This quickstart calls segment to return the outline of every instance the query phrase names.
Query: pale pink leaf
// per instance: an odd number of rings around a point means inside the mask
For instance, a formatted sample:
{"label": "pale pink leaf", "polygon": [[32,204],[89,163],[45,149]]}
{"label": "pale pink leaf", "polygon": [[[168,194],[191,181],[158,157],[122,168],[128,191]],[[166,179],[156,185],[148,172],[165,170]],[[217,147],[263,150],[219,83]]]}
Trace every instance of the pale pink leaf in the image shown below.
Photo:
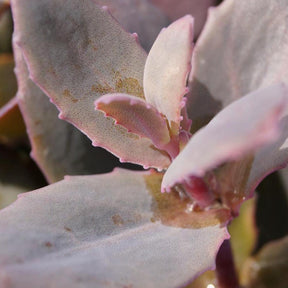
{"label": "pale pink leaf", "polygon": [[[72,288],[77,287],[160,287],[166,288],[183,286],[205,270],[213,268],[217,251],[223,240],[229,237],[225,227],[220,227],[219,223],[209,224],[196,228],[181,226],[181,222],[176,226],[163,223],[154,210],[157,206],[157,198],[160,194],[161,175],[153,173],[118,170],[111,174],[90,176],[75,176],[36,191],[24,194],[13,204],[0,212],[0,285],[4,288],[11,286],[15,288],[50,287]],[[181,211],[175,215],[175,220],[181,215],[191,222],[194,215]],[[162,213],[175,212],[172,204],[168,208],[163,207]],[[171,207],[171,211],[166,210]]]}
{"label": "pale pink leaf", "polygon": [[146,137],[152,140],[153,143],[157,148],[162,149],[169,143],[170,139],[169,130],[165,118],[159,113],[157,109],[152,106],[145,101],[137,97],[125,94],[108,94],[99,98],[95,103],[96,110],[97,109],[104,112],[107,117],[112,117],[116,121],[115,123],[124,127],[130,132],[134,133],[142,137]]}
{"label": "pale pink leaf", "polygon": [[156,107],[160,112],[166,116],[171,126],[175,123],[177,127],[180,125],[181,117],[181,110],[184,105],[183,97],[187,92],[186,81],[191,68],[191,62],[193,43],[193,18],[190,16],[185,16],[161,31],[150,51],[147,58],[144,71],[144,89],[146,101]]}
{"label": "pale pink leaf", "polygon": [[179,18],[187,14],[191,14],[195,20],[195,36],[199,35],[204,25],[207,15],[207,11],[210,6],[216,5],[218,1],[214,0],[182,0],[178,1],[172,0],[149,0],[154,4],[162,10],[168,15],[170,19],[174,21]]}
{"label": "pale pink leaf", "polygon": [[61,112],[60,117],[70,122],[82,131],[92,140],[94,145],[101,146],[115,154],[123,161],[136,163],[146,166],[161,168],[167,167],[170,162],[169,157],[154,149],[151,141],[128,132],[123,128],[114,125],[113,120],[104,116],[102,112],[95,111],[93,102],[100,96],[109,93],[125,93],[143,97],[142,81],[144,65],[146,58],[145,52],[137,43],[134,36],[124,31],[105,9],[100,8],[91,0],[76,1],[78,0],[65,1],[65,5],[57,0],[46,1],[42,0],[13,0],[12,5],[13,15],[15,22],[15,41],[22,48],[29,67],[31,77],[48,95]]}
{"label": "pale pink leaf", "polygon": [[48,98],[29,78],[27,67],[22,55],[21,50],[14,44],[14,53],[16,65],[16,73],[18,80],[18,90],[17,97],[22,114],[24,118],[28,134],[32,149],[31,155],[42,171],[49,183],[62,180],[65,175],[78,175],[99,173],[107,170],[108,163],[103,154],[98,148],[93,147],[87,137],[72,125],[58,118],[58,112],[55,106],[50,102]]}
{"label": "pale pink leaf", "polygon": [[[194,51],[191,90],[191,96],[188,102],[188,113],[194,124],[202,124],[213,117],[221,109],[240,97],[260,88],[279,82],[288,83],[288,71],[287,67],[288,57],[287,21],[288,9],[286,1],[276,0],[272,2],[268,0],[260,1],[248,1],[226,0],[219,7],[211,9],[206,25]],[[286,165],[288,160],[288,152],[287,145],[288,129],[287,118],[283,118],[281,125],[281,139],[276,143],[256,153],[248,185],[252,191],[266,175]]]}
{"label": "pale pink leaf", "polygon": [[276,141],[281,130],[279,126],[281,121],[287,112],[288,98],[287,86],[279,84],[263,89],[258,90],[238,100],[231,104],[212,119],[210,123],[195,134],[185,148],[173,162],[165,174],[162,185],[162,189],[168,191],[177,183],[183,183],[189,180],[191,176],[204,177],[205,173],[223,163],[240,159],[259,148],[263,145],[272,143]]}
{"label": "pale pink leaf", "polygon": [[286,1],[276,0],[272,2],[268,0],[260,1],[248,1],[226,0],[218,8],[210,8],[208,19],[202,34],[195,46],[192,70],[191,96],[188,103],[190,119],[195,120],[212,117],[227,105],[241,97],[261,87],[266,87],[281,82],[288,83],[287,63],[288,59],[288,40],[286,36],[288,8]]}

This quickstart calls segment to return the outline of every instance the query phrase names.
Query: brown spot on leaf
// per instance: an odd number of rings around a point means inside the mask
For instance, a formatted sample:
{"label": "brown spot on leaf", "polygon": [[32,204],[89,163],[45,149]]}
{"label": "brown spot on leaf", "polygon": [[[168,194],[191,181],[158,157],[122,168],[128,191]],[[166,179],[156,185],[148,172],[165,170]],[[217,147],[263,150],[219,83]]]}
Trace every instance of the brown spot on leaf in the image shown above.
{"label": "brown spot on leaf", "polygon": [[45,246],[49,248],[53,246],[51,242],[47,241],[46,243],[45,241]]}
{"label": "brown spot on leaf", "polygon": [[64,229],[68,232],[72,232],[72,229],[68,227],[65,226]]}
{"label": "brown spot on leaf", "polygon": [[113,93],[125,93],[131,95],[137,96],[141,98],[144,98],[144,93],[143,88],[140,84],[138,80],[132,77],[123,77],[119,71],[115,71],[113,70],[114,75],[112,78],[112,83],[99,83],[92,85],[91,90],[92,92],[96,92],[97,94],[102,95]]}
{"label": "brown spot on leaf", "polygon": [[91,90],[93,92],[97,92],[95,93],[103,95],[111,93],[115,93],[114,89],[106,83],[105,84],[105,85],[98,84],[94,85],[92,85]]}
{"label": "brown spot on leaf", "polygon": [[68,99],[74,103],[78,102],[78,99],[74,98],[68,89],[65,89],[63,92],[63,96]]}
{"label": "brown spot on leaf", "polygon": [[161,193],[161,185],[163,174],[156,172],[154,174],[146,177],[146,182],[147,188],[151,195],[153,200],[152,199],[151,209],[153,213],[153,217],[151,218],[151,222],[161,221],[164,225],[177,227],[186,228],[198,229],[203,227],[212,226],[219,224],[224,223],[230,218],[230,210],[222,208],[218,209],[213,209],[206,211],[199,211],[187,212],[187,209],[191,203],[191,199],[187,198],[184,199],[180,197],[178,192],[172,191],[169,193]]}
{"label": "brown spot on leaf", "polygon": [[124,224],[124,220],[123,219],[119,214],[116,214],[112,216],[112,220],[114,224],[118,226],[122,226]]}

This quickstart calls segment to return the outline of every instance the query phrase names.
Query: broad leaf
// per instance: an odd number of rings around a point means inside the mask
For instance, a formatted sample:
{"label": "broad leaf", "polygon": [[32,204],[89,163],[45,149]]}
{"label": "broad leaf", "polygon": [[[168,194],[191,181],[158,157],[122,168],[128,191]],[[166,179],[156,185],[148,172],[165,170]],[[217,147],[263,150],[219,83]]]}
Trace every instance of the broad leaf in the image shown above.
{"label": "broad leaf", "polygon": [[194,51],[192,80],[191,87],[191,104],[189,112],[190,119],[196,120],[200,118],[211,117],[228,104],[249,93],[261,87],[266,87],[281,82],[288,83],[287,65],[285,64],[288,60],[288,40],[285,33],[287,22],[288,8],[286,0],[276,0],[272,2],[268,0],[256,0],[248,1],[226,0],[218,7],[210,10],[208,20]]}
{"label": "broad leaf", "polygon": [[99,96],[109,93],[125,93],[135,95],[143,98],[142,80],[146,54],[137,43],[134,36],[125,32],[105,10],[100,8],[91,0],[78,1],[74,0],[64,1],[65,5],[56,0],[48,1],[31,0],[27,1],[12,0],[13,15],[15,22],[15,43],[22,48],[29,67],[31,77],[51,98],[53,102],[61,112],[61,118],[70,122],[86,134],[92,140],[94,145],[101,146],[115,154],[123,161],[129,161],[143,165],[161,168],[167,167],[170,162],[169,156],[163,154],[151,145],[151,141],[145,138],[140,138],[136,135],[129,133],[124,129],[114,125],[113,120],[104,116],[102,112],[94,110],[94,102]]}
{"label": "broad leaf", "polygon": [[144,77],[144,85],[145,99],[157,108],[159,112],[166,116],[171,127],[176,126],[176,133],[178,133],[181,119],[180,114],[181,110],[185,104],[183,101],[183,96],[187,93],[187,89],[186,85],[187,81],[187,77],[191,69],[191,63],[193,43],[193,18],[190,16],[186,16],[176,21],[166,28],[162,30],[152,47],[149,53],[145,64]]}
{"label": "broad leaf", "polygon": [[[2,287],[6,287],[6,282],[16,288],[45,287],[111,287],[177,287],[189,282],[198,274],[209,268],[213,268],[215,255],[222,241],[229,236],[225,228],[219,228],[220,222],[228,218],[217,219],[216,214],[209,219],[209,215],[203,216],[185,212],[185,203],[175,196],[171,202],[169,196],[160,193],[161,174],[146,172],[131,172],[123,170],[117,170],[111,174],[92,176],[69,177],[65,180],[33,192],[21,196],[14,204],[0,212],[0,264],[1,268],[0,283]],[[165,195],[166,202],[158,201]]]}
{"label": "broad leaf", "polygon": [[[58,119],[58,112],[55,106],[49,102],[48,98],[29,78],[26,64],[18,47],[14,44],[14,53],[16,61],[16,73],[18,80],[18,91],[17,96],[27,129],[29,138],[32,148],[31,156],[39,166],[49,182],[54,182],[62,179],[67,174],[73,175],[78,174],[92,174],[107,171],[107,159],[105,160],[105,153],[92,146],[88,138],[69,123]],[[7,128],[11,125],[6,120]],[[0,132],[2,127],[0,122]]]}

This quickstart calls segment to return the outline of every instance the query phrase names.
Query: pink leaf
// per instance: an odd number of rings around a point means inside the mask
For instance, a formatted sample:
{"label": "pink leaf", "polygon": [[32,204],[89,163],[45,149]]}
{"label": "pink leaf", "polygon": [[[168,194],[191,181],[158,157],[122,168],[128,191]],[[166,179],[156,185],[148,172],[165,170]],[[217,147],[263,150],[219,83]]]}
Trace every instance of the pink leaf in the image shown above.
{"label": "pink leaf", "polygon": [[191,68],[192,47],[193,35],[193,18],[189,15],[178,20],[165,29],[163,29],[157,38],[149,53],[145,66],[144,75],[144,89],[146,101],[156,107],[160,112],[166,116],[171,127],[176,124],[176,131],[178,131],[181,119],[180,115],[182,107],[184,106],[183,97],[187,92],[186,81]]}
{"label": "pink leaf", "polygon": [[[191,89],[191,96],[188,102],[188,113],[194,124],[201,122],[201,125],[230,103],[248,93],[262,87],[267,87],[273,83],[282,82],[288,84],[288,72],[286,63],[288,62],[288,41],[286,36],[288,8],[286,1],[276,0],[272,2],[268,0],[260,1],[248,1],[226,0],[217,8],[211,9],[206,26],[195,48],[194,54]],[[247,189],[252,191],[266,175],[286,165],[288,160],[287,140],[288,134],[288,124],[287,117],[281,120],[281,138],[275,143],[262,149],[255,154]]]}
{"label": "pink leaf", "polygon": [[164,149],[170,141],[170,135],[166,120],[154,107],[148,104],[143,100],[137,97],[124,94],[108,94],[99,98],[95,103],[96,109],[105,112],[105,116],[112,117],[116,122],[116,124],[125,127],[128,131],[136,134],[142,137],[146,137],[152,140],[153,144],[160,149]]}
{"label": "pink leaf", "polygon": [[[222,242],[228,235],[225,227],[220,227],[216,216],[210,223],[205,216],[201,227],[193,228],[193,213],[187,214],[182,206],[180,198],[165,207],[156,201],[161,195],[160,190],[161,174],[117,170],[113,173],[104,175],[69,177],[65,180],[33,192],[24,194],[12,205],[0,212],[0,264],[1,268],[0,285],[5,288],[9,285],[15,288],[48,287],[54,286],[63,288],[86,287],[160,287],[166,288],[183,286],[205,270],[213,268],[217,251]],[[182,225],[180,215],[190,226]],[[166,216],[171,217],[170,222],[163,222]]]}
{"label": "pink leaf", "polygon": [[32,0],[27,1],[13,0],[12,7],[15,24],[15,42],[22,48],[29,67],[31,77],[48,95],[61,112],[60,117],[73,124],[88,136],[92,140],[94,145],[101,146],[115,154],[123,161],[136,163],[163,169],[169,165],[170,161],[168,156],[155,149],[149,139],[139,137],[114,124],[112,120],[104,116],[102,112],[95,111],[93,103],[99,96],[109,93],[125,93],[143,97],[142,81],[144,64],[146,59],[146,55],[132,35],[125,32],[105,10],[100,8],[91,0],[76,1],[78,0],[65,1],[65,5],[57,0],[46,1]]}
{"label": "pink leaf", "polygon": [[48,97],[29,79],[27,67],[22,55],[21,50],[14,44],[14,53],[16,65],[16,72],[18,80],[18,90],[17,97],[26,125],[30,142],[32,147],[31,155],[38,165],[50,183],[61,180],[68,174],[72,175],[91,174],[99,172],[103,172],[103,168],[107,165],[103,164],[103,153],[92,146],[88,138],[70,124],[62,120],[58,119],[58,112],[55,106],[49,102]]}
{"label": "pink leaf", "polygon": [[288,7],[286,1],[276,0],[272,2],[268,0],[260,1],[248,1],[226,0],[219,7],[210,9],[207,23],[194,49],[191,90],[191,96],[188,110],[190,119],[195,120],[200,118],[211,117],[232,102],[249,93],[262,87],[266,87],[281,82],[288,83],[288,73],[286,64],[288,60],[288,41],[286,35]]}
{"label": "pink leaf", "polygon": [[168,169],[164,177],[162,185],[163,190],[169,190],[177,183],[189,183],[190,176],[203,177],[205,173],[223,163],[240,159],[265,144],[269,144],[275,142],[281,130],[279,126],[280,122],[285,115],[287,109],[288,101],[287,87],[284,85],[279,85],[259,90],[244,97],[233,103],[222,111],[205,127],[198,131]]}

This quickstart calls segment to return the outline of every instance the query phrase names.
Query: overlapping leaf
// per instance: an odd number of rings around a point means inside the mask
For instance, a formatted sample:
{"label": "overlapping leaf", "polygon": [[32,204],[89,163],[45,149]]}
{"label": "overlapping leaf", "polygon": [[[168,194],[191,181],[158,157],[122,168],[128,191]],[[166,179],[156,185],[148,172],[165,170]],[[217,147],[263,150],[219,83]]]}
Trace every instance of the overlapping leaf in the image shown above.
{"label": "overlapping leaf", "polygon": [[[125,93],[143,97],[142,81],[146,54],[140,47],[133,36],[123,31],[107,12],[96,5],[92,0],[78,1],[65,1],[65,10],[59,1],[40,1],[36,0],[24,1],[14,0],[12,5],[15,22],[15,39],[18,45],[22,48],[30,70],[31,76],[51,98],[61,112],[61,118],[70,122],[81,130],[93,140],[94,145],[101,146],[115,154],[123,161],[130,161],[146,166],[161,168],[167,167],[170,162],[169,157],[155,149],[149,139],[139,137],[114,124],[112,120],[104,116],[102,112],[95,111],[93,103],[99,96],[109,93]],[[145,158],[141,157],[145,153]]]}
{"label": "overlapping leaf", "polygon": [[[272,2],[268,0],[262,1],[257,0],[249,1],[226,0],[217,8],[210,11],[206,26],[195,48],[192,76],[190,101],[188,107],[189,115],[195,125],[200,122],[200,127],[224,107],[233,101],[261,87],[267,87],[280,81],[288,83],[287,73],[288,49],[288,40],[286,31],[288,10],[287,1],[277,0]],[[287,119],[283,119],[281,124],[282,128],[281,137],[278,142],[258,152],[255,156],[247,188],[252,191],[263,177],[286,164],[288,157],[286,140],[288,133]]]}
{"label": "overlapping leaf", "polygon": [[214,258],[219,246],[227,236],[226,228],[220,228],[219,224],[228,219],[204,216],[185,213],[185,203],[175,196],[171,202],[166,197],[166,202],[159,201],[163,196],[160,192],[161,174],[117,170],[111,174],[92,176],[69,177],[65,180],[33,192],[23,195],[11,206],[0,212],[0,265],[1,269],[0,280],[1,287],[5,288],[9,286],[27,288],[32,286],[41,288],[55,286],[60,287],[130,287],[178,287],[188,282],[198,274],[214,266]]}
{"label": "overlapping leaf", "polygon": [[[288,94],[286,85],[276,85],[265,89],[261,89],[242,98],[234,102],[212,119],[210,123],[195,134],[184,149],[172,163],[165,174],[162,185],[163,189],[169,191],[176,183],[189,183],[191,176],[204,177],[207,172],[226,162],[230,162],[242,159],[250,153],[254,153],[256,149],[264,145],[270,144],[274,145],[278,144],[283,137],[276,141],[283,131],[281,126],[281,122],[287,115]],[[237,191],[236,187],[221,187],[220,193],[223,195],[226,189],[231,190],[231,193],[236,193],[246,197],[250,190],[246,188],[247,179],[241,179],[239,173],[238,176],[242,188]],[[260,175],[255,175],[252,171],[249,175],[250,169],[249,165],[243,168],[247,171],[249,178],[247,186],[251,189],[251,178],[255,182],[261,179]],[[223,175],[224,178],[230,177],[228,169]],[[229,183],[230,179],[226,179],[224,183]],[[264,169],[261,166],[257,169]],[[254,165],[259,164],[254,161]]]}
{"label": "overlapping leaf", "polygon": [[[16,72],[18,80],[18,91],[17,96],[27,129],[29,138],[32,148],[32,156],[39,166],[49,182],[54,182],[63,179],[64,175],[87,174],[91,174],[99,172],[107,171],[106,167],[109,163],[103,163],[103,153],[92,146],[88,138],[70,124],[64,121],[59,120],[57,116],[58,112],[55,106],[49,102],[48,98],[29,78],[26,65],[19,48],[14,44],[14,53],[16,61]],[[5,123],[8,128],[10,124],[6,121]],[[2,127],[0,121],[0,132]]]}

